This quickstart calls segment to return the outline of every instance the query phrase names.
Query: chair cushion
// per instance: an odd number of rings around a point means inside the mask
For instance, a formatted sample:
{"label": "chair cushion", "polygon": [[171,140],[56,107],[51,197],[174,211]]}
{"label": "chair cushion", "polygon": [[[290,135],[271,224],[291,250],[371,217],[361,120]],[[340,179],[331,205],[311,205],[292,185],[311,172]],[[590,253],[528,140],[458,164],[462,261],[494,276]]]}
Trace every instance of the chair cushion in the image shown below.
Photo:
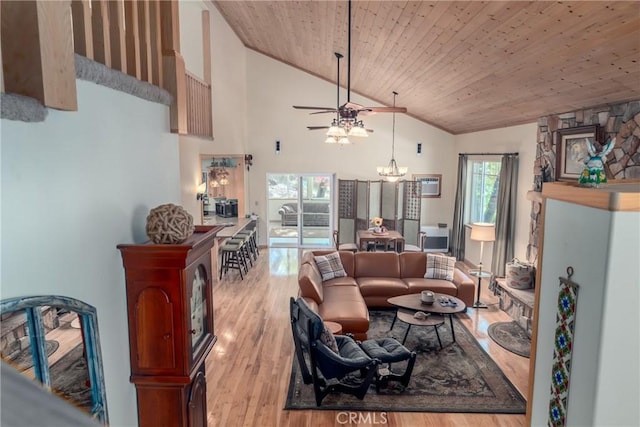
{"label": "chair cushion", "polygon": [[367,363],[371,361],[371,359],[357,343],[351,338],[347,336],[338,336],[336,339],[338,344],[340,356],[346,359],[350,359],[350,362],[355,363]]}
{"label": "chair cushion", "polygon": [[379,339],[372,339],[364,341],[360,345],[368,356],[379,360],[384,363],[390,363],[402,361],[409,359],[411,356],[411,352],[399,342],[392,338],[383,338]]}
{"label": "chair cushion", "polygon": [[329,254],[314,257],[315,261],[322,276],[322,280],[324,281],[332,279],[339,277],[346,277],[346,273],[343,267],[340,256],[338,252],[334,252]]}
{"label": "chair cushion", "polygon": [[442,279],[450,281],[453,281],[456,258],[443,255],[427,254],[426,261],[426,270],[424,278],[431,279]]}
{"label": "chair cushion", "polygon": [[323,330],[319,338],[321,342],[337,354],[340,354],[336,340],[333,334],[329,329],[323,321]]}

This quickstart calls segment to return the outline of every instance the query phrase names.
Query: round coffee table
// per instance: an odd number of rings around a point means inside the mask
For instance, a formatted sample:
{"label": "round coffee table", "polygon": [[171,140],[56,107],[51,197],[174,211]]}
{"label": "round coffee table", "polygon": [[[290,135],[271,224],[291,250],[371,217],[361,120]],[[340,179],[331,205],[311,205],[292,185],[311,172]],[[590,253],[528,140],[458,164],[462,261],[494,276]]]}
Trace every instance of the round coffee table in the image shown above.
{"label": "round coffee table", "polygon": [[412,325],[413,326],[433,326],[441,349],[443,348],[438,329],[444,322],[443,316],[437,315],[431,315],[430,312],[425,319],[419,319],[414,316],[416,312],[412,310],[402,309],[404,308],[398,308],[396,315],[399,320],[408,324],[402,343],[404,345]]}
{"label": "round coffee table", "polygon": [[[426,304],[421,301],[421,293],[410,294],[393,297],[388,299],[387,302],[397,307],[414,311],[421,311],[441,315],[449,315],[450,325],[453,341],[456,342],[453,324],[453,315],[457,313],[462,312],[466,309],[465,303],[461,300],[455,297],[446,294],[434,293],[435,300],[433,304]],[[396,312],[391,328],[392,329],[398,316],[398,312]]]}

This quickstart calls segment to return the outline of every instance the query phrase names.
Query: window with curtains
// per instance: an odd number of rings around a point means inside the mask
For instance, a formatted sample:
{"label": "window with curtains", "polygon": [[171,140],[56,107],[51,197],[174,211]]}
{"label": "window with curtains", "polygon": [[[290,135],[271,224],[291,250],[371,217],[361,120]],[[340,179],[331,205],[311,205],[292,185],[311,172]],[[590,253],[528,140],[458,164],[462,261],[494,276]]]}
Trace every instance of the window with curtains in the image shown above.
{"label": "window with curtains", "polygon": [[466,205],[465,219],[467,223],[480,222],[495,223],[501,162],[493,160],[469,160],[468,189],[467,195],[468,199]]}

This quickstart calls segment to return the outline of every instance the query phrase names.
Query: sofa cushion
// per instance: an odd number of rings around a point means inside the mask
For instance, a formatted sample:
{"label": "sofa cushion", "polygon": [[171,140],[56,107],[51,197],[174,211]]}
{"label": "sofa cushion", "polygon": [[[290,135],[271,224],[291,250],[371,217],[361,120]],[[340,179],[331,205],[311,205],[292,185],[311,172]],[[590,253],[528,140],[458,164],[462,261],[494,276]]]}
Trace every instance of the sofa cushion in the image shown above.
{"label": "sofa cushion", "polygon": [[[344,269],[348,277],[355,277],[354,274],[355,267],[354,266],[354,253],[351,251],[338,251]],[[331,250],[316,250],[307,252],[303,255],[302,262],[311,262],[315,263],[314,256],[324,255],[329,254],[335,252],[335,249]]]}
{"label": "sofa cushion", "polygon": [[357,287],[358,285],[356,281],[353,277],[338,277],[340,278],[336,278],[326,281],[325,280],[322,284],[325,289],[328,287],[335,286],[352,286]]}
{"label": "sofa cushion", "polygon": [[442,279],[450,281],[453,281],[456,258],[442,255],[427,254],[426,261],[426,271],[423,278],[430,279]]}
{"label": "sofa cushion", "polygon": [[356,279],[358,283],[359,289],[363,297],[376,296],[383,296],[392,297],[409,293],[407,284],[404,280],[396,278],[364,277],[360,277]]}
{"label": "sofa cushion", "polygon": [[346,277],[347,275],[344,269],[338,252],[333,252],[327,255],[315,256],[314,259],[319,270],[322,276],[322,280],[324,281],[339,277]]}
{"label": "sofa cushion", "polygon": [[342,324],[343,331],[354,333],[358,339],[366,338],[366,333],[369,327],[369,316],[368,309],[361,294],[357,287],[347,286],[333,286],[325,289],[324,300],[323,304],[318,306],[319,313],[325,321],[332,321]]}
{"label": "sofa cushion", "polygon": [[323,293],[322,278],[315,267],[307,263],[300,265],[298,277],[300,292],[300,296],[311,299],[318,304],[323,303]]}
{"label": "sofa cushion", "polygon": [[354,277],[358,278],[363,277],[381,277],[400,278],[400,267],[398,254],[394,252],[359,252],[354,254],[355,260],[355,273]]}
{"label": "sofa cushion", "polygon": [[404,252],[399,254],[400,270],[400,278],[407,278],[424,277],[426,270],[426,263],[427,253],[423,252]]}
{"label": "sofa cushion", "polygon": [[408,293],[418,293],[424,290],[429,290],[436,293],[440,293],[453,296],[457,296],[457,287],[451,282],[446,280],[438,279],[412,278],[405,278],[404,280],[408,287]]}

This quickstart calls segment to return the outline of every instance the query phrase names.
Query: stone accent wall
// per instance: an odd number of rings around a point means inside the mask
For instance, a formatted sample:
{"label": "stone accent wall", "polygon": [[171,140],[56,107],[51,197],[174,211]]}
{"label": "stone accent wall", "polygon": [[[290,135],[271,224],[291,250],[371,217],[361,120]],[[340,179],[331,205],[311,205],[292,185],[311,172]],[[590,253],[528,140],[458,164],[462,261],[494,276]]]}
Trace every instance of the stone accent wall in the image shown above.
{"label": "stone accent wall", "polygon": [[[615,137],[616,141],[614,149],[607,157],[605,168],[608,179],[621,179],[640,178],[640,100],[625,103],[585,109],[560,114],[541,117],[538,121],[536,160],[533,166],[534,170],[534,180],[533,189],[539,192],[544,182],[550,182],[555,181],[556,171],[556,148],[554,144],[554,133],[559,129],[564,129],[596,124],[600,124],[604,136],[603,145]],[[529,241],[527,249],[527,258],[529,262],[536,262],[538,253],[538,242],[541,208],[541,199],[532,198],[531,221]],[[598,151],[603,147],[596,144]]]}

